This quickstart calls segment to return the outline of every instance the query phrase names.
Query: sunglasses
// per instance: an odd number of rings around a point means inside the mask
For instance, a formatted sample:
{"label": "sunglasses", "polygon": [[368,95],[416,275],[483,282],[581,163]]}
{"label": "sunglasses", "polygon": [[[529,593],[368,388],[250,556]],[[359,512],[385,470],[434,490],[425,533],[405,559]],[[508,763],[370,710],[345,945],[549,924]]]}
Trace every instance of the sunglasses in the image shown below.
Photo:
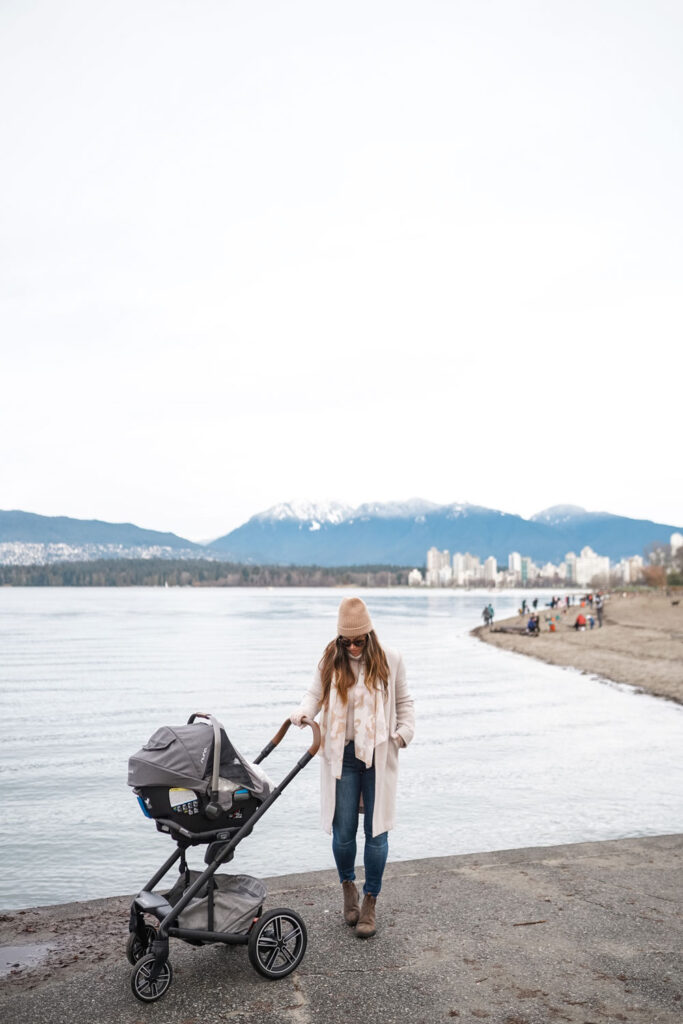
{"label": "sunglasses", "polygon": [[343,647],[347,649],[353,646],[361,648],[365,646],[367,639],[367,635],[357,637],[349,638],[341,636],[337,638],[339,644]]}

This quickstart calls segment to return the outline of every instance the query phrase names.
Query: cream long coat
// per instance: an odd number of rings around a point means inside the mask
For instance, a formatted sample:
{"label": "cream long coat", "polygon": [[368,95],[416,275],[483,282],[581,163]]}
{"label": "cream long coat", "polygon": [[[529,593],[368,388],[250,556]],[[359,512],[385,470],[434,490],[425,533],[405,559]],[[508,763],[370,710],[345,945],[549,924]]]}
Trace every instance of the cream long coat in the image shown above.
{"label": "cream long coat", "polygon": [[[400,653],[384,647],[389,669],[388,692],[384,704],[388,740],[375,747],[375,800],[371,835],[375,836],[394,828],[397,780],[400,743],[390,737],[398,732],[407,747],[414,735],[414,704],[407,688],[404,664]],[[319,753],[321,772],[321,823],[324,830],[331,834],[335,807],[336,783],[331,764],[325,755],[322,744]],[[322,707],[322,685],[320,671],[316,669],[312,684],[296,711],[314,719]],[[320,723],[323,734],[327,733],[327,708],[323,708]]]}

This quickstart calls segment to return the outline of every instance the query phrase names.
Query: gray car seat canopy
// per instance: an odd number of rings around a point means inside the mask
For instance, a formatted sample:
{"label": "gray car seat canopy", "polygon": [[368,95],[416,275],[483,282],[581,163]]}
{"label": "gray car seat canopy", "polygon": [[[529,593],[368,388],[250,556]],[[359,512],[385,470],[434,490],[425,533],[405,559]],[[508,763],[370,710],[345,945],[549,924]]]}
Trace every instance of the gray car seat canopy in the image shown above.
{"label": "gray car seat canopy", "polygon": [[[156,730],[145,745],[128,759],[128,785],[136,788],[154,786],[185,787],[205,794],[211,787],[215,737],[212,724],[198,721],[191,724],[175,727],[163,726]],[[220,747],[219,776],[236,786],[243,786],[259,796],[267,795],[273,787],[264,773],[241,755],[231,743],[223,727],[219,725]]]}

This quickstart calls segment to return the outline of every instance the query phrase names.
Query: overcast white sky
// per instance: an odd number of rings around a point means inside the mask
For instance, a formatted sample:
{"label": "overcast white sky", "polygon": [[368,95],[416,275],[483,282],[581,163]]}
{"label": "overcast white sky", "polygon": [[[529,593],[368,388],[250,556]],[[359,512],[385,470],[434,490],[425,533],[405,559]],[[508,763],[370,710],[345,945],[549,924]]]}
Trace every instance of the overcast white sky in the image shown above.
{"label": "overcast white sky", "polygon": [[219,536],[270,505],[291,498],[336,498],[353,504],[420,496],[437,502],[468,501],[527,516],[558,502],[683,525],[680,460],[683,245],[683,5],[677,0],[508,0],[347,0],[343,3],[209,0],[4,0],[0,6],[0,277],[1,299],[0,507],[134,523],[199,539]]}

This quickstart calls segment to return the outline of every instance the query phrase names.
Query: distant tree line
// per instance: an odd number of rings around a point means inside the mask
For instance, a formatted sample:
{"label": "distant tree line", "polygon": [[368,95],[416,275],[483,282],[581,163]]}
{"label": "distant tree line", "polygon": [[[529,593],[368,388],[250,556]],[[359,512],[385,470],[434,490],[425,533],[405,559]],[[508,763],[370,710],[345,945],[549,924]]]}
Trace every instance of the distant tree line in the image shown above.
{"label": "distant tree line", "polygon": [[75,562],[61,562],[42,565],[0,565],[0,586],[65,586],[88,587],[142,586],[307,587],[350,586],[359,587],[381,587],[407,585],[410,568],[378,565],[326,568],[314,566],[263,566],[199,560],[134,559],[112,559]]}

